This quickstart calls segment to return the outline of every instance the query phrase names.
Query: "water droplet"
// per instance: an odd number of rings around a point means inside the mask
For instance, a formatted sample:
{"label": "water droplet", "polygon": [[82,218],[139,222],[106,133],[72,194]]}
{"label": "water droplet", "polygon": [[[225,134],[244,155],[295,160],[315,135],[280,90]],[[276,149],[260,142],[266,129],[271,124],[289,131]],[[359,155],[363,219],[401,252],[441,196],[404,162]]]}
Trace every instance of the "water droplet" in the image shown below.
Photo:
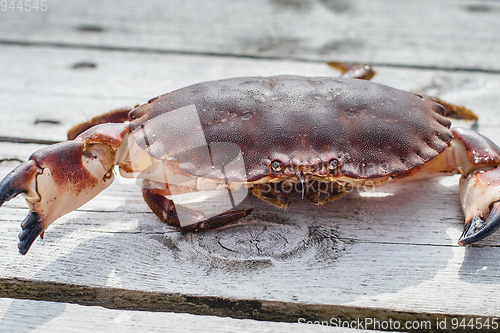
{"label": "water droplet", "polygon": [[356,117],[356,110],[352,109],[349,109],[345,111],[346,116],[350,118],[352,118]]}
{"label": "water droplet", "polygon": [[245,120],[249,120],[253,115],[252,113],[248,112],[244,114],[243,113],[242,119]]}

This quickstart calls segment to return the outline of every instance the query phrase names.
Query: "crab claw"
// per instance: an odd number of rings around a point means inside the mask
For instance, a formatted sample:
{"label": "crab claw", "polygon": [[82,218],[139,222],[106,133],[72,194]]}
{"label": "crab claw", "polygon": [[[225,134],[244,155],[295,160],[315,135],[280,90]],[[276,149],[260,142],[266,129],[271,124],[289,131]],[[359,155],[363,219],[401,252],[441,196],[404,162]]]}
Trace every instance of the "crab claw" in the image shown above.
{"label": "crab claw", "polygon": [[21,224],[22,231],[19,235],[19,250],[20,254],[26,254],[34,241],[52,222],[63,215],[76,209],[91,199],[112,183],[113,177],[112,169],[114,165],[115,151],[109,145],[96,143],[90,144],[82,139],[60,143],[41,149],[32,154],[29,160],[21,164],[7,175],[0,183],[0,205],[18,195],[23,194],[31,211]]}
{"label": "crab claw", "polygon": [[460,194],[462,206],[466,219],[465,228],[458,242],[461,246],[478,241],[491,234],[500,228],[500,168],[496,168],[488,171],[476,171],[472,173],[467,177],[460,180]]}

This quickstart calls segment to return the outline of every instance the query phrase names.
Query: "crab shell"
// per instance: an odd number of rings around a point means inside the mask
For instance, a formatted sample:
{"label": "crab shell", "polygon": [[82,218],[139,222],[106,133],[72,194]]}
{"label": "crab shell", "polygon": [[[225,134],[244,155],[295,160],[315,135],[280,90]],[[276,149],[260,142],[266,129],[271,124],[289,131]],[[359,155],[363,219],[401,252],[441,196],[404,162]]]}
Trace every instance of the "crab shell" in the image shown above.
{"label": "crab shell", "polygon": [[[183,172],[199,177],[244,182],[276,182],[277,175],[273,173],[271,166],[275,160],[285,168],[291,167],[297,170],[315,170],[317,177],[326,177],[331,181],[341,176],[356,179],[370,179],[404,174],[434,158],[447,147],[452,137],[449,120],[443,116],[444,108],[439,104],[417,95],[372,82],[341,78],[311,78],[295,76],[245,77],[196,84],[155,98],[129,112],[130,128],[134,134],[138,145],[156,159],[173,161]],[[225,173],[220,172],[223,168],[213,168],[213,156],[208,157],[201,153],[203,144],[211,146],[215,143],[228,143],[240,148],[245,168],[225,168]],[[325,166],[333,160],[338,165],[333,176]],[[222,156],[222,160],[230,161],[232,156]]]}

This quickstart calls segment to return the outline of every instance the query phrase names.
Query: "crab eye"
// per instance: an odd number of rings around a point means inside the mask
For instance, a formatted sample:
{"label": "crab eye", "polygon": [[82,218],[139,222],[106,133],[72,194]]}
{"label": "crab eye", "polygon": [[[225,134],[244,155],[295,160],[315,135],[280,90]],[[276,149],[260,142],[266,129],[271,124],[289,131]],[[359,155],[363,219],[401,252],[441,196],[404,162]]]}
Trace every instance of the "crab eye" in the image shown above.
{"label": "crab eye", "polygon": [[271,165],[272,170],[275,172],[281,172],[283,169],[283,164],[281,162],[277,161],[273,161]]}
{"label": "crab eye", "polygon": [[338,160],[334,159],[332,159],[328,162],[328,166],[327,167],[329,171],[333,173],[338,171],[339,165]]}

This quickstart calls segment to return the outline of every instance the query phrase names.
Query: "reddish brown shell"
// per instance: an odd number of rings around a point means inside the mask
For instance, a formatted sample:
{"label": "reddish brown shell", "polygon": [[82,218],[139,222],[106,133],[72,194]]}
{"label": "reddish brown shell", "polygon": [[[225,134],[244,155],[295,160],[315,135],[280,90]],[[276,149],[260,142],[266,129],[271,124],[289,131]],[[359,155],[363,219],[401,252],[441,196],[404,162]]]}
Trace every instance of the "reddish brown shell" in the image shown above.
{"label": "reddish brown shell", "polygon": [[[371,178],[400,174],[419,166],[433,158],[447,147],[447,143],[451,140],[450,121],[442,115],[444,110],[441,105],[417,95],[364,80],[325,77],[311,78],[292,76],[276,76],[272,77],[244,77],[196,84],[158,97],[131,111],[130,116],[132,129],[139,145],[155,158],[172,160],[179,164],[184,171],[197,176],[254,181],[269,175],[272,161],[278,160],[285,166],[316,166],[336,158],[339,163],[339,174],[354,178]],[[247,174],[226,167],[225,175],[212,168],[213,156],[201,152],[209,146],[221,142],[241,149]],[[226,158],[229,162],[236,153],[229,148]]]}

